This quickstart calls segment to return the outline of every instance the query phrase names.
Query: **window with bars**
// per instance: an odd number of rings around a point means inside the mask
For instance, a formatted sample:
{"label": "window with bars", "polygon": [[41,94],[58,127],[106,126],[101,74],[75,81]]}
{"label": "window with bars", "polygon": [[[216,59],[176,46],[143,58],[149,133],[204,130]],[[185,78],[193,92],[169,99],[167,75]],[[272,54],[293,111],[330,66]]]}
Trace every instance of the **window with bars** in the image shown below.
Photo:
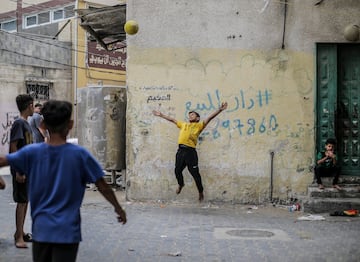
{"label": "window with bars", "polygon": [[42,82],[26,81],[26,90],[27,94],[30,94],[34,99],[35,100],[49,100],[50,98],[50,88],[52,87],[53,83],[49,82]]}

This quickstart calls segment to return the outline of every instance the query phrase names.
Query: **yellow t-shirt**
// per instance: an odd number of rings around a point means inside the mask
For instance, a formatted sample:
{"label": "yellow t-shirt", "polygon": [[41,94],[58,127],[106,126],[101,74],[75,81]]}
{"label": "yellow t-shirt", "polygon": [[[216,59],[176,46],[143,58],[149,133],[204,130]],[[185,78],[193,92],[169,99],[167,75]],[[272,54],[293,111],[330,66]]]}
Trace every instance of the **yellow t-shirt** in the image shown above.
{"label": "yellow t-shirt", "polygon": [[180,130],[178,140],[178,144],[182,144],[193,148],[196,148],[197,140],[201,132],[204,128],[204,126],[205,126],[203,121],[199,122],[188,123],[188,122],[177,121],[176,123],[178,128],[180,128]]}

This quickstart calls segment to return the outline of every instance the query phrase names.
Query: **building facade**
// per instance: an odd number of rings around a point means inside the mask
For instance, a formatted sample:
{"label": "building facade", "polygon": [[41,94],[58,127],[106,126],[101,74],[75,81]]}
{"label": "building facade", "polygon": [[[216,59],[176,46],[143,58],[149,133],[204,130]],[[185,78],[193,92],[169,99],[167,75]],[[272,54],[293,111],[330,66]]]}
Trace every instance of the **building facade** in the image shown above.
{"label": "building facade", "polygon": [[[80,25],[81,20],[76,11],[82,9],[96,10],[101,7],[119,4],[119,1],[111,0],[100,1],[48,0],[31,0],[25,1],[20,0],[16,1],[5,1],[0,11],[0,26],[2,38],[0,40],[2,55],[0,59],[0,76],[3,80],[0,91],[5,102],[0,105],[0,120],[6,128],[0,131],[0,136],[4,137],[1,152],[6,153],[8,149],[7,142],[8,131],[12,121],[11,117],[17,117],[15,99],[16,95],[20,93],[28,93],[41,92],[33,97],[36,101],[44,102],[50,99],[65,99],[73,102],[75,125],[70,137],[77,137],[87,131],[79,130],[77,118],[84,120],[84,116],[78,116],[78,103],[90,104],[82,98],[78,91],[85,88],[92,87],[102,88],[110,85],[112,91],[116,86],[119,90],[125,88],[126,50],[126,46],[121,46],[111,51],[106,50],[93,39],[89,35]],[[22,66],[22,68],[14,71],[14,66]],[[89,108],[86,112],[92,112],[94,108]],[[16,84],[11,83],[17,78]],[[112,101],[112,97],[105,101]],[[91,137],[92,141],[98,138]],[[12,72],[11,76],[7,72]],[[45,91],[46,95],[42,95]]]}
{"label": "building facade", "polygon": [[[218,107],[223,100],[229,103],[228,109],[211,122],[203,132],[198,143],[199,165],[205,189],[205,200],[238,203],[259,203],[275,198],[282,199],[295,198],[306,193],[308,185],[312,183],[316,152],[322,149],[327,137],[337,137],[339,161],[343,167],[343,175],[360,176],[358,108],[360,88],[359,25],[360,2],[356,0],[293,0],[277,1],[273,0],[175,1],[127,1],[126,19],[136,20],[141,25],[138,34],[127,37],[127,50],[120,48],[109,52],[91,38],[83,28],[74,9],[93,9],[120,4],[120,1],[19,0],[6,2],[0,15],[1,29],[24,35],[44,35],[48,41],[70,43],[70,48],[48,52],[49,47],[35,45],[31,54],[17,51],[28,44],[18,45],[16,41],[5,42],[0,38],[2,55],[10,51],[13,56],[1,56],[0,70],[2,79],[0,112],[4,129],[0,134],[6,142],[5,128],[11,126],[11,118],[16,109],[14,100],[17,93],[26,91],[26,83],[32,84],[31,80],[43,80],[43,76],[66,84],[61,92],[50,93],[50,98],[73,100],[75,107],[75,120],[85,128],[76,127],[72,136],[82,138],[84,146],[93,145],[99,155],[107,151],[95,142],[106,142],[106,150],[112,147],[100,133],[101,127],[95,123],[97,118],[119,119],[116,105],[120,96],[126,103],[126,190],[128,200],[169,200],[192,201],[197,198],[196,187],[188,171],[184,169],[185,187],[179,197],[174,193],[177,187],[174,170],[178,128],[164,120],[153,116],[152,111],[159,110],[180,120],[186,120],[189,110],[197,110],[203,119]],[[40,63],[35,55],[44,48],[47,64]],[[108,134],[114,142],[117,138],[117,124]],[[120,90],[117,94],[103,92],[107,86]],[[98,106],[94,94],[101,96],[102,105]],[[122,55],[126,52],[126,64]],[[99,114],[98,108],[105,108]],[[17,79],[16,84],[8,83]],[[57,58],[61,63],[54,63]]]}
{"label": "building facade", "polygon": [[[259,203],[274,198],[284,199],[295,198],[306,193],[308,185],[312,183],[316,151],[323,149],[326,138],[335,136],[338,141],[338,155],[344,170],[343,175],[360,175],[358,110],[360,81],[360,50],[358,33],[360,2],[355,0],[309,1],[296,0],[278,1],[249,0],[201,1],[150,1],[138,0],[127,2],[127,18],[138,21],[140,30],[136,35],[128,37],[127,83],[128,87],[127,131],[127,195],[129,199],[168,199],[184,201],[195,201],[197,194],[196,186],[188,171],[184,170],[185,186],[181,194],[176,196],[177,183],[174,174],[174,167],[178,130],[176,126],[152,115],[152,110],[159,110],[179,120],[186,120],[189,110],[197,110],[203,119],[218,107],[223,100],[229,103],[228,109],[211,122],[203,132],[198,142],[199,166],[205,189],[205,199],[212,201],[222,201],[244,203]],[[344,35],[344,29],[353,24],[355,34]]]}

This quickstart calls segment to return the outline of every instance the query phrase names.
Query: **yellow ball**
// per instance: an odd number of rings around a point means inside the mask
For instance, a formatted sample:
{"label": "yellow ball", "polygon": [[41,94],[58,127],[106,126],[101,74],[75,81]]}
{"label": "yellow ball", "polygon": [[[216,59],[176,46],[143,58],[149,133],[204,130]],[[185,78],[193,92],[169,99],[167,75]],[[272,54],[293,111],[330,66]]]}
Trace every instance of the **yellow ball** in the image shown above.
{"label": "yellow ball", "polygon": [[137,33],[139,29],[139,26],[137,22],[133,20],[129,20],[125,23],[124,28],[125,32],[130,35],[133,35]]}

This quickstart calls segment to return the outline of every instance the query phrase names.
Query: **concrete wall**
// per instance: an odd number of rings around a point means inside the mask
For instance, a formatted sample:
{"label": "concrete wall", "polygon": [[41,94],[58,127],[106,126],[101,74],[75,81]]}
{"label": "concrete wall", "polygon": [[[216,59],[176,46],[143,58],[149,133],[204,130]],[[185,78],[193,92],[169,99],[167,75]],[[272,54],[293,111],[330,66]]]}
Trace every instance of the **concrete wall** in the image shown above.
{"label": "concrete wall", "polygon": [[126,120],[126,88],[114,86],[92,86],[78,89],[77,105],[78,111],[78,127],[77,131],[78,143],[89,150],[99,162],[104,170],[115,170],[120,171],[125,169],[125,144]]}
{"label": "concrete wall", "polygon": [[[174,174],[174,167],[178,130],[176,126],[152,115],[151,111],[156,109],[184,121],[189,110],[196,109],[203,118],[219,107],[220,101],[228,101],[228,109],[211,122],[202,134],[198,145],[199,165],[205,189],[205,199],[249,203],[261,202],[268,199],[270,194],[271,152],[274,152],[273,172],[274,180],[273,197],[286,198],[304,194],[313,178],[311,168],[314,162],[314,120],[315,68],[315,42],[344,42],[343,29],[350,23],[359,24],[360,2],[356,0],[330,0],[315,6],[316,1],[291,0],[287,1],[285,34],[283,35],[285,6],[283,1],[246,0],[202,1],[154,1],[138,0],[128,2],[127,19],[137,20],[140,26],[138,34],[127,38],[128,59],[127,70],[128,98],[127,125],[127,195],[129,199],[159,199],[174,200],[177,184]],[[197,199],[196,187],[190,175],[186,169],[184,191],[175,199],[184,201]]]}
{"label": "concrete wall", "polygon": [[16,96],[21,93],[26,93],[25,80],[52,82],[53,86],[50,90],[50,99],[63,99],[73,101],[73,94],[71,82],[71,44],[50,40],[41,39],[18,34],[12,34],[0,31],[0,124],[0,135],[1,141],[0,154],[4,154],[8,152],[9,142],[9,132],[14,118],[18,116],[18,110],[15,101]]}

